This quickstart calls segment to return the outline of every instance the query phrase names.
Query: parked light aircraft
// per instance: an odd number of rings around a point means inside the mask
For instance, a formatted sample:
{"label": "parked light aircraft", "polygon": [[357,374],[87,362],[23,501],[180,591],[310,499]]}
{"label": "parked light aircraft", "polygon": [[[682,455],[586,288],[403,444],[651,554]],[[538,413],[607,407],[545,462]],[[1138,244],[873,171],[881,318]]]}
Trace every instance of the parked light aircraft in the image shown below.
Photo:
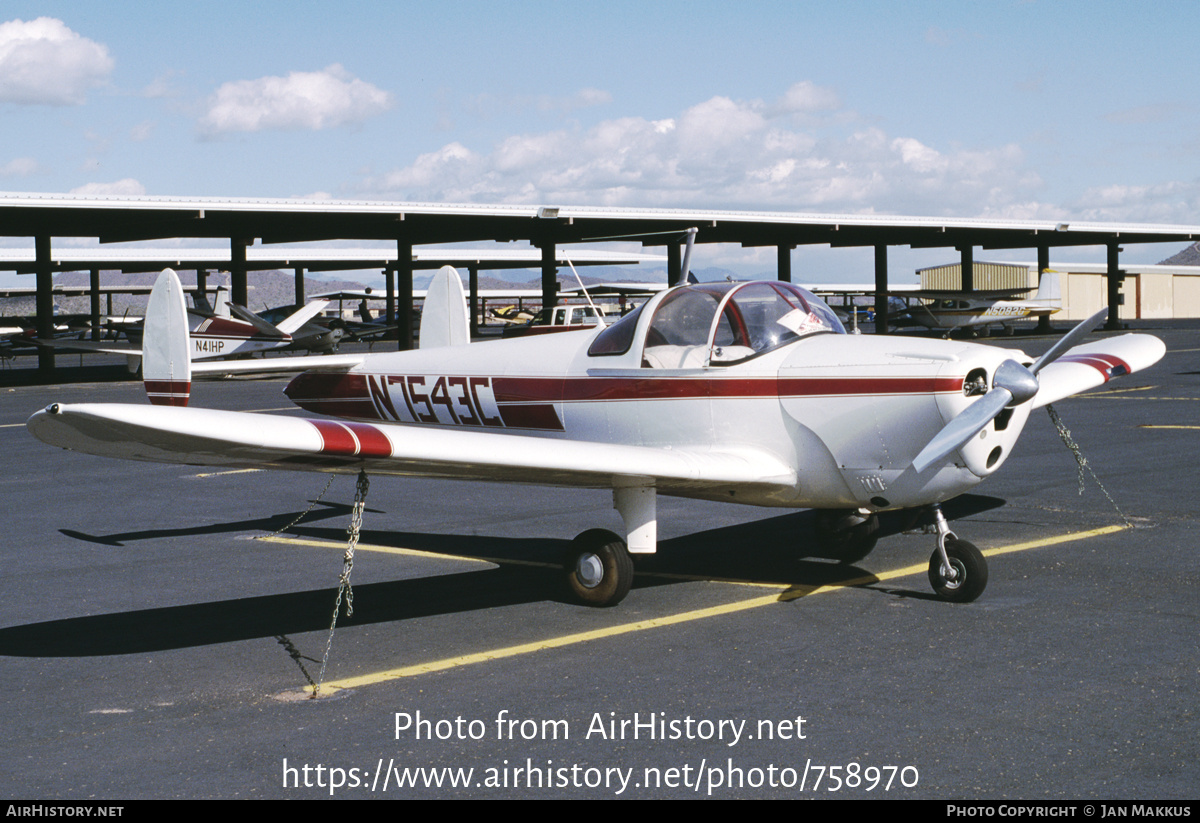
{"label": "parked light aircraft", "polygon": [[1035,297],[1028,299],[1012,299],[1028,290],[1019,289],[996,291],[941,291],[919,290],[900,293],[905,297],[920,298],[927,302],[910,304],[909,312],[913,320],[928,328],[945,330],[947,335],[953,330],[966,327],[977,328],[1000,322],[1011,333],[1010,321],[1047,316],[1060,311],[1062,307],[1061,293],[1058,273],[1048,269],[1043,271]]}
{"label": "parked light aircraft", "polygon": [[159,279],[148,315],[145,380],[152,404],[54,404],[30,417],[28,429],[48,444],[87,453],[145,461],[244,468],[435,477],[610,489],[627,534],[590,529],[575,538],[564,570],[568,587],[581,602],[600,606],[618,603],[631,588],[633,554],[656,551],[656,499],[659,494],[763,506],[818,509],[827,533],[857,560],[874,545],[878,511],[915,508],[930,509],[938,531],[928,576],[940,598],[973,601],[987,585],[987,564],[979,550],[950,531],[939,504],[970,489],[999,469],[1011,453],[1031,410],[1154,364],[1166,350],[1157,337],[1130,334],[1079,345],[1105,313],[1083,322],[1037,360],[1016,351],[957,341],[848,335],[832,311],[808,290],[785,282],[700,283],[665,290],[619,321],[590,331],[469,344],[460,278],[447,266],[435,282],[445,293],[426,303],[418,351],[289,359],[311,369],[297,376],[284,392],[304,410],[334,417],[307,418],[186,408],[193,374],[256,364],[192,364],[187,354],[182,291],[170,270]]}
{"label": "parked light aircraft", "polygon": [[[311,322],[329,303],[325,300],[313,301],[298,309],[276,324],[267,321],[247,309],[222,299],[222,289],[214,306],[209,306],[206,300],[201,300],[195,309],[185,309],[189,357],[196,361],[220,359],[268,351],[301,348],[310,351],[335,351],[343,333],[331,334],[332,330],[323,326],[317,327]],[[36,339],[38,344],[71,350],[124,354],[130,359],[130,370],[135,371],[143,352],[140,348],[83,340],[50,340]]]}

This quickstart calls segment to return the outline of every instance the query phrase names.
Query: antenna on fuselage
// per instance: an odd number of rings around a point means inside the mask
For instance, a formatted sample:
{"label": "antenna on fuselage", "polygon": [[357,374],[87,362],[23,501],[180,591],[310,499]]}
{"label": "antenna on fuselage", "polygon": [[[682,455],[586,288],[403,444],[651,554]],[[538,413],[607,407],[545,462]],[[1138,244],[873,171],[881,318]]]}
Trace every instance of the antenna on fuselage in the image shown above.
{"label": "antenna on fuselage", "polygon": [[571,269],[587,301],[593,312],[593,316],[601,319],[602,315],[593,302],[591,296],[577,271],[569,257],[564,252],[563,257],[566,261]]}

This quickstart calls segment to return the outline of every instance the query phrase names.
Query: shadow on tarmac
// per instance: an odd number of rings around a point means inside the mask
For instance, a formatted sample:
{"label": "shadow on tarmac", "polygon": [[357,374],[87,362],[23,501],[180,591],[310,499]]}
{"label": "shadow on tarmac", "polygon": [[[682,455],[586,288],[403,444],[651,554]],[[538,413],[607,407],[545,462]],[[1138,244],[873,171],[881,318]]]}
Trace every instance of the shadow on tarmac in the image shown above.
{"label": "shadow on tarmac", "polygon": [[[143,653],[327,630],[336,589],[323,589],[57,620],[0,629],[0,655],[27,657],[84,657]],[[354,586],[355,616],[339,618],[339,627],[391,622],[543,601],[568,602],[560,569],[569,541],[364,531],[361,542],[484,559],[499,564],[489,569]],[[865,586],[875,582],[869,570],[835,562],[817,544],[814,511],[802,511],[660,541],[658,554],[638,559],[634,588],[641,589],[707,578],[812,587],[854,580]],[[121,545],[121,541],[280,528],[294,515],[183,529],[97,535],[63,532],[79,538],[108,545]],[[942,506],[947,518],[953,520],[1000,507],[1003,499],[967,493]],[[889,513],[880,518],[881,538],[915,527],[914,511]],[[295,536],[342,542],[346,531],[300,525],[291,530]],[[325,504],[321,519],[348,514],[348,506]],[[915,592],[887,591],[891,594],[918,596]]]}

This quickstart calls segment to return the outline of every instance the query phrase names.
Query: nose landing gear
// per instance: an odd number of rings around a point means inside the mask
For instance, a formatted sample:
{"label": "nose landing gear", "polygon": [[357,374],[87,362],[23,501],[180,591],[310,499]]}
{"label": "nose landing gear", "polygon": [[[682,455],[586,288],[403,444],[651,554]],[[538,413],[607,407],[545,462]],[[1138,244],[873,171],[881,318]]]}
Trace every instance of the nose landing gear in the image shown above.
{"label": "nose landing gear", "polygon": [[932,509],[939,544],[931,556],[928,572],[929,581],[937,596],[946,601],[959,603],[972,602],[980,596],[986,587],[988,578],[987,562],[980,550],[970,542],[958,538],[950,529],[939,505],[933,504]]}

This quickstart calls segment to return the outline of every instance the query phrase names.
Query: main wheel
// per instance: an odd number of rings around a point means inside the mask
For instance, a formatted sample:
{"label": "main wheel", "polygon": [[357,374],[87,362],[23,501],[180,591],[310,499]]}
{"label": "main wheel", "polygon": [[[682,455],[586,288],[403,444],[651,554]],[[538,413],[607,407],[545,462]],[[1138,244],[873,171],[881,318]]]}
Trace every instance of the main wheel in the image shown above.
{"label": "main wheel", "polygon": [[949,579],[941,561],[940,553],[936,551],[931,556],[928,573],[930,583],[938,597],[946,601],[963,603],[973,601],[981,595],[987,585],[988,571],[986,560],[977,547],[966,541],[953,538],[946,540],[945,548],[948,559],[955,572],[954,580]]}
{"label": "main wheel", "polygon": [[864,559],[874,548],[878,541],[879,519],[876,514],[871,514],[865,521],[846,528],[837,528],[838,521],[845,518],[845,511],[823,510],[818,512],[816,523],[816,530],[819,538],[824,546],[833,550],[835,558],[842,564],[852,564]]}
{"label": "main wheel", "polygon": [[583,604],[602,607],[617,605],[627,595],[632,585],[633,573],[633,563],[624,540],[612,532],[601,529],[593,529],[580,534],[572,542],[565,566],[568,587],[572,596]]}

